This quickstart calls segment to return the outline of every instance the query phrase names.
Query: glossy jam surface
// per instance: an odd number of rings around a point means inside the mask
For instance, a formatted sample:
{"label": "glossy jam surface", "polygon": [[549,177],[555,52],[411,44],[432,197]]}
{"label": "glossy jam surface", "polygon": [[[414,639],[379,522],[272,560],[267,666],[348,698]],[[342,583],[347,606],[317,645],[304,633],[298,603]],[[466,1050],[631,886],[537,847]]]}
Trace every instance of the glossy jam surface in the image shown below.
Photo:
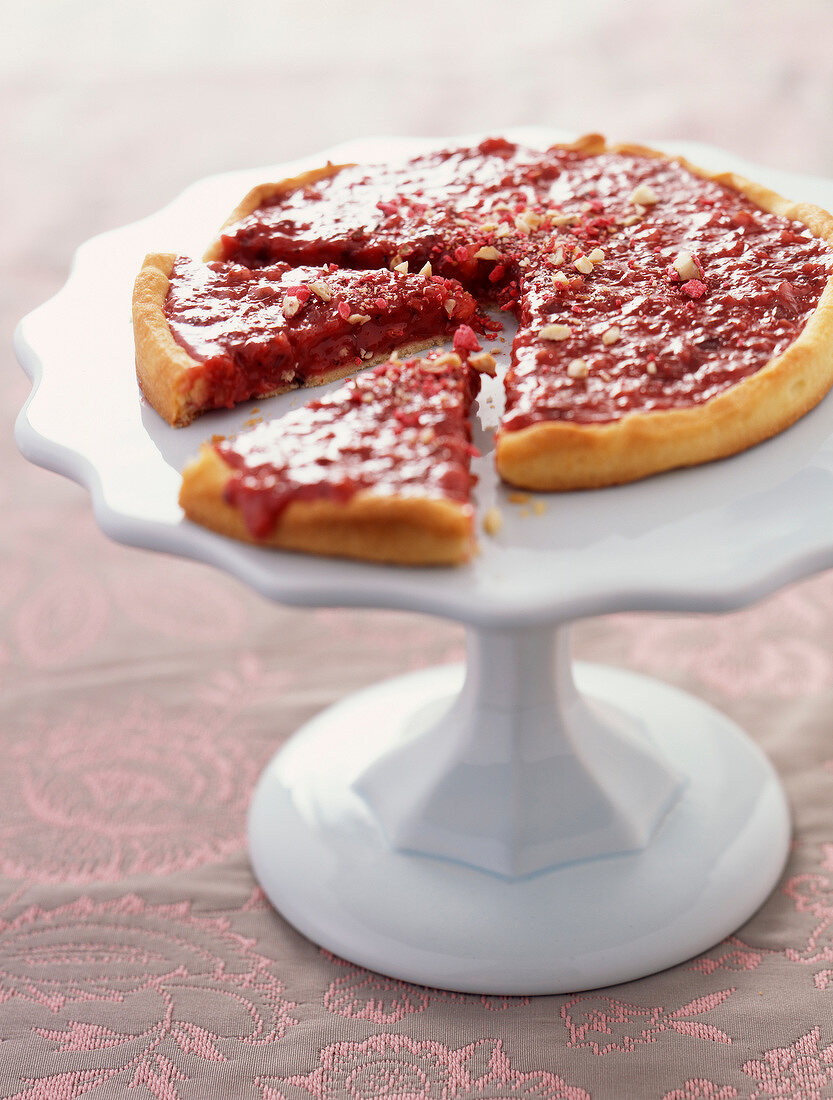
{"label": "glossy jam surface", "polygon": [[408,342],[447,336],[462,322],[478,324],[475,300],[457,284],[437,276],[410,275],[386,270],[354,272],[318,267],[294,268],[284,262],[254,271],[233,263],[205,263],[178,257],[171,275],[164,311],[175,340],[200,363],[200,373],[216,407],[226,407],[255,396],[312,382],[337,368],[357,368],[375,355],[384,354]]}
{"label": "glossy jam surface", "polygon": [[278,259],[327,261],[357,267],[386,267],[405,260],[413,270],[425,263],[517,316],[520,324],[507,383],[507,409],[501,430],[519,429],[539,420],[609,421],[633,411],[684,407],[702,403],[765,365],[797,337],[815,307],[830,274],[830,248],[799,223],[765,213],[743,195],[661,158],[626,154],[585,154],[572,150],[530,151],[496,138],[475,148],[429,153],[404,165],[346,168],[331,178],[268,203],[231,229],[224,238],[226,253],[253,265]]}
{"label": "glossy jam surface", "polygon": [[469,411],[479,376],[472,376],[455,355],[389,363],[365,371],[326,396],[273,421],[261,423],[235,437],[214,443],[218,454],[233,471],[225,499],[239,510],[254,538],[267,538],[291,501],[322,499],[345,502],[362,489],[371,489],[375,495],[445,499],[470,507],[472,449],[469,425]]}
{"label": "glossy jam surface", "polygon": [[627,412],[677,408],[703,403],[761,368],[797,338],[817,304],[830,274],[830,249],[804,227],[760,210],[743,197],[719,184],[695,178],[675,165],[651,161],[651,173],[643,176],[656,200],[645,206],[630,201],[635,175],[626,159],[605,157],[582,164],[582,191],[591,205],[575,225],[563,228],[524,287],[521,329],[513,349],[513,367],[507,379],[506,431],[540,420],[558,418],[581,422],[613,420]]}
{"label": "glossy jam surface", "polygon": [[472,148],[432,152],[402,165],[349,166],[336,175],[265,204],[227,232],[222,241],[227,256],[255,267],[278,259],[293,262],[330,262],[353,268],[385,267],[405,261],[413,272],[429,261],[435,273],[463,279],[468,289],[504,285],[506,272],[490,283],[495,261],[477,258],[478,249],[493,242],[499,226],[514,226],[515,211],[536,203],[561,170],[555,155],[527,150],[498,138]]}

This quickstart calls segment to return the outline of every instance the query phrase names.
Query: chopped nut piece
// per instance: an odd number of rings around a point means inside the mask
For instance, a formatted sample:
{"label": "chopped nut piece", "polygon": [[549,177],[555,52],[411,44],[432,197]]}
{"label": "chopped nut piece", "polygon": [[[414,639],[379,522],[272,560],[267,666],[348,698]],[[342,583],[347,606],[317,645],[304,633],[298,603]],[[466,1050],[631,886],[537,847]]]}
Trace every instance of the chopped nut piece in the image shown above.
{"label": "chopped nut piece", "polygon": [[496,359],[488,352],[484,351],[478,353],[470,354],[468,360],[471,367],[479,373],[487,374],[491,377],[495,377],[496,373]]}
{"label": "chopped nut piece", "polygon": [[419,431],[419,440],[424,444],[430,444],[434,439],[436,434],[434,429],[430,427],[425,427]]}
{"label": "chopped nut piece", "polygon": [[578,215],[574,214],[557,214],[552,216],[550,220],[552,225],[558,227],[568,226],[574,224],[580,220]]}
{"label": "chopped nut piece", "polygon": [[400,273],[405,274],[409,273],[409,265],[407,260],[403,260],[403,261],[397,264],[393,268],[393,270]]}
{"label": "chopped nut piece", "polygon": [[516,504],[525,504],[529,502],[530,498],[528,493],[524,492],[511,492],[508,497],[509,501]]}
{"label": "chopped nut piece", "polygon": [[526,210],[516,216],[515,221],[515,226],[521,233],[528,234],[535,229],[539,228],[543,220],[541,216],[531,210]]}
{"label": "chopped nut piece", "polygon": [[589,253],[588,258],[593,264],[601,263],[605,259],[605,255],[602,249],[597,247]]}
{"label": "chopped nut piece", "polygon": [[681,250],[673,260],[673,266],[682,281],[686,281],[692,279],[699,279],[702,273],[690,251]]}
{"label": "chopped nut piece", "polygon": [[589,368],[586,360],[582,358],[576,358],[569,363],[567,369],[568,376],[574,379],[585,379],[588,375]]}
{"label": "chopped nut piece", "polygon": [[301,307],[301,303],[298,297],[291,295],[286,295],[283,300],[282,307],[282,312],[287,319],[296,315]]}
{"label": "chopped nut piece", "polygon": [[638,204],[644,206],[656,204],[659,200],[654,190],[648,183],[641,184],[631,193],[629,201],[633,204]]}
{"label": "chopped nut piece", "polygon": [[655,362],[649,361],[646,366],[646,370],[649,375],[655,375],[657,372],[657,368]]}
{"label": "chopped nut piece", "polygon": [[574,262],[574,266],[582,275],[589,275],[593,270],[594,265],[591,259],[585,255],[581,255]]}
{"label": "chopped nut piece", "polygon": [[564,285],[568,283],[568,279],[564,273],[560,271],[558,271],[553,274],[552,278],[552,282],[555,284]]}
{"label": "chopped nut piece", "polygon": [[483,528],[488,535],[493,536],[497,535],[500,531],[503,525],[503,518],[502,514],[498,508],[493,505],[485,514],[483,518]]}
{"label": "chopped nut piece", "polygon": [[433,274],[431,262],[427,261],[423,267],[419,272],[420,275],[425,276],[430,276]]}
{"label": "chopped nut piece", "polygon": [[446,352],[435,359],[427,359],[423,360],[423,367],[430,370],[435,369],[439,371],[450,369],[459,369],[462,365],[462,361],[459,355],[454,352]]}
{"label": "chopped nut piece", "polygon": [[333,294],[328,284],[322,280],[316,280],[309,283],[309,289],[321,299],[326,302],[332,300]]}
{"label": "chopped nut piece", "polygon": [[563,248],[559,246],[556,250],[551,257],[551,261],[554,265],[558,266],[562,264],[564,260],[564,253]]}
{"label": "chopped nut piece", "polygon": [[444,304],[444,308],[450,318],[453,314],[457,304],[455,299],[449,297]]}
{"label": "chopped nut piece", "polygon": [[569,338],[572,334],[572,330],[568,325],[560,323],[554,323],[542,327],[539,331],[539,336],[546,340],[561,341]]}
{"label": "chopped nut piece", "polygon": [[500,252],[493,246],[490,245],[481,247],[474,255],[474,259],[491,260],[498,260],[501,256]]}
{"label": "chopped nut piece", "polygon": [[492,232],[498,228],[498,223],[490,221],[486,221],[480,226],[480,230],[484,232]]}
{"label": "chopped nut piece", "polygon": [[608,346],[614,343],[620,338],[621,332],[620,327],[614,325],[607,329],[602,335],[602,343],[607,346]]}
{"label": "chopped nut piece", "polygon": [[369,315],[357,313],[352,313],[347,319],[348,323],[356,325],[357,324],[365,324],[372,319]]}
{"label": "chopped nut piece", "polygon": [[495,231],[495,235],[496,239],[502,239],[512,234],[512,229],[508,224],[502,223]]}

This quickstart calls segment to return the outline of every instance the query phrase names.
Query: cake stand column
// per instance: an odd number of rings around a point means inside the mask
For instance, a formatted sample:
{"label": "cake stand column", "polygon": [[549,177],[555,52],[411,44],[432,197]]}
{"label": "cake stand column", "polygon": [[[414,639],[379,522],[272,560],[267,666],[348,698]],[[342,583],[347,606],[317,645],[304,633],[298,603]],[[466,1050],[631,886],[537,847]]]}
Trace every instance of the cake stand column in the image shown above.
{"label": "cake stand column", "polygon": [[640,718],[581,697],[574,684],[568,628],[468,629],[466,674],[457,698],[435,700],[411,716],[396,745],[356,780],[355,788],[373,810],[395,848],[457,860],[509,878],[530,874],[566,862],[641,848],[682,787],[683,781],[649,738]]}

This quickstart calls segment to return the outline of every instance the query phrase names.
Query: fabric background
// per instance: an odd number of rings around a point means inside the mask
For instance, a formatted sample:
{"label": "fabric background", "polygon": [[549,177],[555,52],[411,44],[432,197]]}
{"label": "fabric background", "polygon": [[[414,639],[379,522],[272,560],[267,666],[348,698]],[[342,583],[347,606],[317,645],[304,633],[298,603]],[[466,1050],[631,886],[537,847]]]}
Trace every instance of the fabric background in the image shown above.
{"label": "fabric background", "polygon": [[722,617],[621,615],[578,624],[573,633],[577,655],[649,672],[711,701],[749,731],[774,762],[786,784],[796,824],[792,858],[776,891],[755,918],[705,955],[641,982],[579,994],[529,999],[454,995],[390,980],[331,956],[297,934],[266,904],[250,873],[243,834],[247,801],[255,778],[282,740],[327,704],[391,674],[462,658],[462,629],[416,614],[282,608],[268,603],[230,578],[200,565],[110,544],[96,528],[85,490],[22,461],[12,440],[12,422],[29,389],[11,348],[15,322],[62,286],[75,248],[89,236],[151,213],[206,173],[284,161],[348,138],[382,134],[450,135],[530,123],[601,132],[620,140],[699,139],[766,165],[819,175],[833,175],[833,8],[824,0],[667,6],[648,2],[382,3],[193,0],[14,4],[0,0],[2,299],[0,554],[0,1097],[65,1100],[72,1097],[239,1098],[562,1098],[566,1100],[822,1099],[833,1094],[833,578],[817,575],[749,608]]}

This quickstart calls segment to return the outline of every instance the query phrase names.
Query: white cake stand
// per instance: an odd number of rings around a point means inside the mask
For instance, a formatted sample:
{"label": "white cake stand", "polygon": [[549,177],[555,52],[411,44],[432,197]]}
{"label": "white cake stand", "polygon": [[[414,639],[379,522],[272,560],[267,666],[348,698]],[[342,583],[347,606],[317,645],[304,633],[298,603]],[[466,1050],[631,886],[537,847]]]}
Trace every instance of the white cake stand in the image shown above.
{"label": "white cake stand", "polygon": [[[16,428],[25,457],[87,485],[100,527],[118,541],[192,557],[225,569],[271,599],[297,605],[357,606],[425,611],[468,626],[468,663],[399,677],[348,698],[310,722],[278,753],[256,787],[249,821],[254,871],[274,905],[302,932],[340,956],[398,978],[471,993],[561,993],[633,979],[684,960],[722,939],[752,914],[774,887],[786,857],[790,827],[784,794],[770,763],[738,727],[702,702],[644,677],[604,667],[571,665],[568,623],[582,617],[622,610],[720,611],[742,606],[792,581],[833,565],[833,405],[829,399],[785,434],[736,458],[615,489],[550,497],[542,515],[511,502],[492,471],[488,427],[495,422],[499,388],[483,397],[478,507],[500,506],[506,523],[469,567],[454,569],[395,568],[293,556],[237,544],[184,522],[176,501],[181,466],[209,434],[239,429],[251,409],[208,416],[185,430],[172,430],[140,401],[134,377],[129,301],[133,279],[147,250],[199,253],[247,187],[324,161],[409,155],[427,142],[385,140],[340,147],[306,161],[203,180],[158,214],[84,244],[64,289],[20,323],[15,345],[34,386]],[[791,196],[833,207],[833,183],[749,167],[711,148],[678,144],[667,147],[711,168],[733,168]],[[513,135],[538,146],[569,135],[536,131]],[[268,403],[276,414],[304,399],[294,394]]]}

